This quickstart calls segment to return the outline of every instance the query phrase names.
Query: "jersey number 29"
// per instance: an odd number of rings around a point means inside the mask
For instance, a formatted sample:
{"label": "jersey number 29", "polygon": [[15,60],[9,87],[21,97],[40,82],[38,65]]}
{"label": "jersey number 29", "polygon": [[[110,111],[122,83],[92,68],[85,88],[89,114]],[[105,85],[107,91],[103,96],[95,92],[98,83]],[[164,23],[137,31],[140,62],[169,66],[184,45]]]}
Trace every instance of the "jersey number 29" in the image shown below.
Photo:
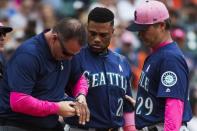
{"label": "jersey number 29", "polygon": [[140,102],[139,103],[137,106],[136,110],[136,114],[141,114],[142,113],[141,108],[142,106],[146,108],[146,110],[148,110],[148,112],[146,112],[145,116],[146,115],[150,115],[152,113],[153,109],[153,103],[151,98],[149,97],[144,100],[143,97],[138,97],[138,99],[136,99]]}

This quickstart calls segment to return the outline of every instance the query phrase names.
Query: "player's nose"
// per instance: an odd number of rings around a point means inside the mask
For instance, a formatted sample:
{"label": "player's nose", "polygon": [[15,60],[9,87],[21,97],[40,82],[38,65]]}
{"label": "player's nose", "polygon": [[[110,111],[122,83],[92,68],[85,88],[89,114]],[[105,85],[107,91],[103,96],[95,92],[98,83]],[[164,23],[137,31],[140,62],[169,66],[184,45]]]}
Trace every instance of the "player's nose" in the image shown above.
{"label": "player's nose", "polygon": [[94,43],[100,43],[101,41],[100,37],[97,35],[94,40]]}

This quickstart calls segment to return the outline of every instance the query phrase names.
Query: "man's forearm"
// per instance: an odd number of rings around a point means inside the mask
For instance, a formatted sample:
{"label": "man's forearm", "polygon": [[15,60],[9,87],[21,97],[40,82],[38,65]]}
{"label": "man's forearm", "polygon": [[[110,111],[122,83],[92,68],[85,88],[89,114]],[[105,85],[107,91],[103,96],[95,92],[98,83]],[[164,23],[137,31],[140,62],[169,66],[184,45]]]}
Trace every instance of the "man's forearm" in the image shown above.
{"label": "man's forearm", "polygon": [[23,93],[17,92],[11,92],[10,97],[10,103],[11,109],[15,112],[17,112],[29,115],[36,116],[41,116],[39,117],[47,116],[53,114],[57,114],[57,112],[59,109],[59,107],[57,103],[53,102],[45,101],[37,99],[29,95]]}

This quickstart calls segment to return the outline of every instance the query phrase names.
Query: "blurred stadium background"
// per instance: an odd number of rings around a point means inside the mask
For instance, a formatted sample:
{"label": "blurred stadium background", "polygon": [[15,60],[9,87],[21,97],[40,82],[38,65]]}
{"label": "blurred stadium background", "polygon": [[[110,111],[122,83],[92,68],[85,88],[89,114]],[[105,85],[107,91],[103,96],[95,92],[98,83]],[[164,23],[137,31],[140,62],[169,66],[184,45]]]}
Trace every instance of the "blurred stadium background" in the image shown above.
{"label": "blurred stadium background", "polygon": [[[133,88],[134,92],[137,92],[137,84],[139,79],[142,66],[143,62],[146,57],[150,52],[150,50],[144,47],[142,42],[138,39],[137,34],[130,32],[126,31],[125,29],[128,25],[134,18],[133,13],[136,7],[142,0],[0,0],[0,21],[4,23],[5,25],[13,27],[14,31],[7,35],[6,43],[5,48],[5,55],[8,60],[12,54],[15,50],[23,41],[32,36],[41,32],[45,29],[52,27],[56,22],[62,18],[67,17],[73,17],[81,20],[85,25],[87,20],[87,15],[90,10],[97,6],[103,6],[108,8],[114,12],[115,16],[115,31],[112,39],[110,44],[110,48],[115,51],[127,57],[131,65],[131,68],[133,72]],[[171,31],[173,39],[177,42],[184,53],[190,70],[190,99],[193,111],[194,116],[192,120],[188,123],[188,126],[191,131],[197,131],[197,63],[197,0],[161,0],[166,4],[169,10],[171,17],[172,27]]]}

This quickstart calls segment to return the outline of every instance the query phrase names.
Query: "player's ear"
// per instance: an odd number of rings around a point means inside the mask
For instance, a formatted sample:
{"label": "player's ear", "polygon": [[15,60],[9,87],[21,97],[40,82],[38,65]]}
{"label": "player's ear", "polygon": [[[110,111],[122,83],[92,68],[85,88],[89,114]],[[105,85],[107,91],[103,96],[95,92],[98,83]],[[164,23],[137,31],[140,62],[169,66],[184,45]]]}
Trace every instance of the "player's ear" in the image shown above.
{"label": "player's ear", "polygon": [[52,38],[53,40],[57,40],[57,34],[52,34]]}
{"label": "player's ear", "polygon": [[55,42],[57,39],[57,34],[53,33],[51,36],[51,40],[52,40],[51,44],[55,44]]}
{"label": "player's ear", "polygon": [[58,41],[58,37],[56,33],[53,33],[52,36],[52,40],[54,44],[57,39]]}
{"label": "player's ear", "polygon": [[161,27],[162,31],[165,31],[166,27],[166,24],[163,22],[160,23],[160,29]]}

